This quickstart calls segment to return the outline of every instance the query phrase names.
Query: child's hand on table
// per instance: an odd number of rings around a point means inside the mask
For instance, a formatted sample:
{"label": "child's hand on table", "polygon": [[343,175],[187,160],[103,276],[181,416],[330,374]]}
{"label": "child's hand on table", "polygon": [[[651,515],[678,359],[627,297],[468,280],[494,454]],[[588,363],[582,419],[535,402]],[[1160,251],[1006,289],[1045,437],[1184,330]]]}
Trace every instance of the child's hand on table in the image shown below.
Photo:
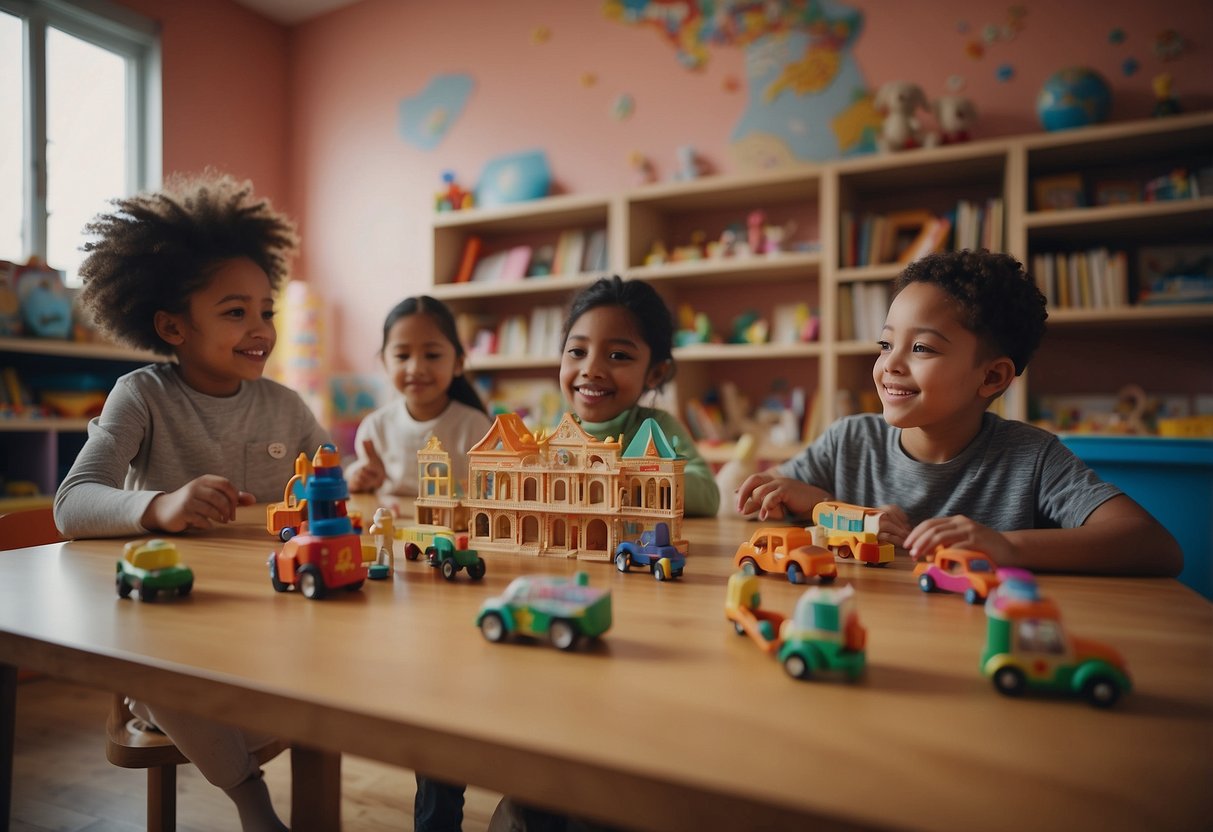
{"label": "child's hand on table", "polygon": [[368,439],[363,441],[362,448],[365,458],[361,458],[351,466],[346,475],[350,491],[355,493],[372,492],[381,487],[386,479],[386,470],[383,462],[376,451],[373,441]]}
{"label": "child's hand on table", "polygon": [[169,532],[180,532],[190,528],[209,529],[216,523],[226,523],[234,520],[237,506],[253,505],[256,501],[254,495],[238,490],[228,479],[215,475],[204,475],[191,481],[176,491],[160,494],[153,498],[141,518],[142,525],[147,529]]}

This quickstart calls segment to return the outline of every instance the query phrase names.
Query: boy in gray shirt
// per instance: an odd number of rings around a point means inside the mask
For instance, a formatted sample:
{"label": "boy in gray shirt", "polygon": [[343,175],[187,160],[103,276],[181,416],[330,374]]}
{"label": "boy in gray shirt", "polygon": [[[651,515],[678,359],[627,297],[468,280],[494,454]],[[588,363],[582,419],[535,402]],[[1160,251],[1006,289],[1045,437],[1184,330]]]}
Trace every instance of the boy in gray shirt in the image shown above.
{"label": "boy in gray shirt", "polygon": [[[98,238],[84,247],[89,254],[80,271],[86,285],[81,300],[99,326],[117,341],[174,357],[174,362],[145,367],[119,379],[100,416],[90,423],[87,442],[55,496],[55,520],[67,537],[130,535],[203,529],[234,520],[237,506],[275,499],[294,472],[294,460],[302,451],[310,456],[329,437],[296,393],[261,376],[275,344],[274,292],[285,277],[296,235],[289,221],[251,193],[251,186],[222,176],[176,181],[163,192],[115,200],[113,212],[97,217],[86,230]],[[159,726],[212,783],[224,789],[236,805],[244,831],[285,830],[273,808],[253,751],[267,740],[157,704],[137,702],[131,711]]]}
{"label": "boy in gray shirt", "polygon": [[1174,537],[1132,499],[1098,477],[1050,432],[986,412],[989,406],[1024,369],[1044,334],[1045,300],[1018,262],[1008,255],[966,251],[930,255],[908,266],[898,278],[872,375],[884,415],[866,414],[839,419],[798,457],[747,479],[737,491],[737,510],[763,519],[808,515],[819,501],[835,499],[886,510],[878,537],[922,558],[944,545],[983,551],[1000,565],[1054,571],[1175,576],[1182,569],[1182,554]]}

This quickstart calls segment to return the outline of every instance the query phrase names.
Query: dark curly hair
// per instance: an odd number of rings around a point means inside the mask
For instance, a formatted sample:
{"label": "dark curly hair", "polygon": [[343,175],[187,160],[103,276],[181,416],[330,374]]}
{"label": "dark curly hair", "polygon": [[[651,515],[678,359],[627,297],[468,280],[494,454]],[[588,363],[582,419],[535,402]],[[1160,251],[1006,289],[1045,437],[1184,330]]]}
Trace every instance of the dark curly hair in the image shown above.
{"label": "dark curly hair", "polygon": [[264,270],[274,291],[288,274],[287,258],[298,245],[294,227],[286,217],[274,211],[268,200],[254,198],[251,183],[208,171],[197,177],[172,177],[162,191],[112,200],[113,211],[96,216],[86,227],[85,233],[96,237],[82,247],[89,254],[79,269],[84,285],[80,301],[100,329],[117,340],[164,355],[173,351],[155,332],[154,319],[157,310],[178,314],[187,311],[189,295],[204,287],[217,266],[232,258],[248,258]]}
{"label": "dark curly hair", "polygon": [[1047,315],[1045,298],[1019,262],[1009,255],[981,250],[967,250],[930,254],[908,265],[894,282],[894,293],[899,292],[912,283],[927,283],[937,286],[955,300],[960,311],[960,324],[986,342],[991,349],[1013,360],[1017,376],[1023,372],[1043,337]]}
{"label": "dark curly hair", "polygon": [[639,280],[625,280],[615,275],[601,278],[581,291],[572,299],[562,332],[562,344],[567,341],[570,331],[581,316],[592,309],[604,306],[618,306],[630,313],[642,338],[650,349],[650,367],[666,362],[667,369],[665,375],[657,385],[657,389],[672,379],[676,370],[672,354],[674,329],[671,314],[661,297],[650,285]]}

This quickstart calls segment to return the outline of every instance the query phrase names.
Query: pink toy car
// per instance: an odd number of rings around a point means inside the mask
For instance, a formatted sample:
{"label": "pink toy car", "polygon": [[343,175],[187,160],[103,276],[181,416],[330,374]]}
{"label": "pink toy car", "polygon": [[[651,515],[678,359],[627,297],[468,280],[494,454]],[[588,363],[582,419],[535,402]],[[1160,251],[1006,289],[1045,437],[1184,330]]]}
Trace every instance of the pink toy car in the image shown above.
{"label": "pink toy car", "polygon": [[944,548],[915,566],[913,574],[923,592],[943,591],[963,594],[967,603],[974,604],[985,601],[990,591],[1000,584],[995,565],[984,553],[960,549]]}

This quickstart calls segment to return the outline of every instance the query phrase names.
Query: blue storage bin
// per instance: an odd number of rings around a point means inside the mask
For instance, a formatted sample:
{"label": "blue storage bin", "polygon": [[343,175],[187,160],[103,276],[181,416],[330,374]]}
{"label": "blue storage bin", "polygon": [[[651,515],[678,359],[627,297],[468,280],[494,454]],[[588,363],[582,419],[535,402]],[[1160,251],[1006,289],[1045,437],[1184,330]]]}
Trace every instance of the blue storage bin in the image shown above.
{"label": "blue storage bin", "polygon": [[1184,553],[1185,564],[1179,580],[1213,601],[1213,439],[1123,436],[1064,435],[1060,440],[1105,480],[1116,485],[1148,511],[1176,537]]}

